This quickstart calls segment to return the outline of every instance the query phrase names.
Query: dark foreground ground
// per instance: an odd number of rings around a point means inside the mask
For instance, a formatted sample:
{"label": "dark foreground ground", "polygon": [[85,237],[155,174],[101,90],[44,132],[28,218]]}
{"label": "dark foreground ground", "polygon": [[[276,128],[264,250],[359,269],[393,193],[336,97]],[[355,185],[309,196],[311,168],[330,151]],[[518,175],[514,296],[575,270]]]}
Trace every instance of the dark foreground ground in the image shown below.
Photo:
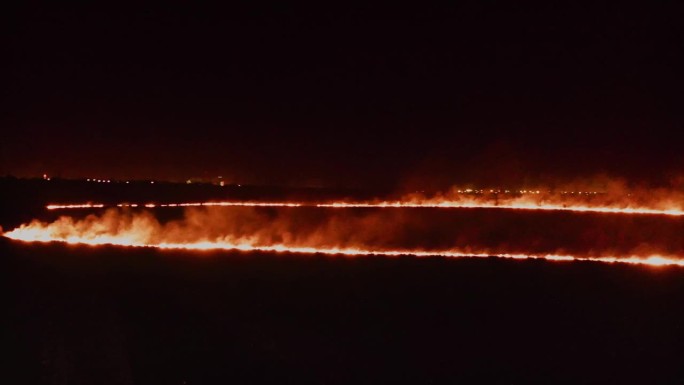
{"label": "dark foreground ground", "polygon": [[319,383],[336,384],[371,383],[475,383],[680,383],[684,377],[684,269],[617,266],[588,263],[560,263],[462,259],[368,258],[351,259],[210,252],[202,255],[141,249],[72,247],[61,245],[27,245],[0,238],[0,269],[6,297],[3,319],[6,324],[4,383],[87,384]]}

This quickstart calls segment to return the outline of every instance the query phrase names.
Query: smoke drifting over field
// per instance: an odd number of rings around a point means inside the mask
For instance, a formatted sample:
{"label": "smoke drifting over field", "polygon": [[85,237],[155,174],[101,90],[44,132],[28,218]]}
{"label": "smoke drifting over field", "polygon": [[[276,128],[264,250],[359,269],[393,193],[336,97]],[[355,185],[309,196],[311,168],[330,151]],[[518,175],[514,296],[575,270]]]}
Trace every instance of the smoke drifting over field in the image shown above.
{"label": "smoke drifting over field", "polygon": [[636,215],[628,216],[592,213],[522,212],[518,211],[463,209],[459,210],[358,208],[348,209],[298,207],[294,208],[254,207],[191,207],[185,209],[181,218],[163,221],[156,216],[160,211],[121,209],[109,209],[98,215],[91,214],[83,218],[63,216],[50,223],[35,221],[7,233],[7,237],[29,241],[59,241],[77,243],[196,248],[200,249],[221,248],[264,248],[279,251],[336,253],[354,255],[369,253],[460,256],[460,254],[495,255],[516,254],[533,258],[547,256],[569,256],[573,259],[648,257],[655,256],[684,261],[683,223],[678,218]]}

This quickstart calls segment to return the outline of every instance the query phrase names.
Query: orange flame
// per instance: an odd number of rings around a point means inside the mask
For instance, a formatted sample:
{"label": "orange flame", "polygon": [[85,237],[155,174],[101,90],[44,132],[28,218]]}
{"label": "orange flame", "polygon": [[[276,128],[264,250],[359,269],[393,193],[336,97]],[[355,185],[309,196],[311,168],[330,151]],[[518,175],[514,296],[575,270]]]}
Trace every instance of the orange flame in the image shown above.
{"label": "orange flame", "polygon": [[69,217],[63,217],[52,223],[48,224],[37,221],[19,227],[3,234],[6,238],[27,242],[56,242],[96,246],[109,245],[132,247],[152,247],[162,249],[203,250],[216,250],[285,253],[318,254],[337,256],[382,256],[389,257],[404,256],[460,258],[485,258],[492,257],[521,260],[543,260],[557,262],[586,261],[656,266],[684,266],[684,256],[649,255],[645,256],[630,255],[626,256],[589,256],[554,254],[532,254],[464,250],[454,249],[433,251],[427,250],[392,249],[376,249],[360,247],[323,247],[292,245],[281,243],[260,244],[256,239],[242,238],[234,240],[227,236],[211,240],[203,239],[184,241],[175,241],[169,237],[158,238],[155,234],[155,228],[150,223],[151,214],[144,214],[114,225],[114,230],[104,217],[75,221]]}
{"label": "orange flame", "polygon": [[[248,202],[232,201],[167,203],[163,204],[149,203],[142,205],[147,208],[164,207],[308,207],[331,208],[427,208],[476,209],[523,210],[548,211],[564,211],[582,213],[586,212],[591,213],[645,215],[684,216],[684,210],[675,207],[659,208],[615,204],[613,205],[585,204],[573,202],[563,203],[551,201],[535,200],[525,197],[502,199],[495,201],[488,201],[481,198],[462,197],[458,199],[435,198],[431,199],[409,199],[390,201],[363,201],[359,202],[347,201],[336,201],[323,203],[301,202]],[[49,210],[70,209],[104,208],[105,204],[52,204],[45,207]],[[119,203],[116,207],[138,207],[138,204]]]}

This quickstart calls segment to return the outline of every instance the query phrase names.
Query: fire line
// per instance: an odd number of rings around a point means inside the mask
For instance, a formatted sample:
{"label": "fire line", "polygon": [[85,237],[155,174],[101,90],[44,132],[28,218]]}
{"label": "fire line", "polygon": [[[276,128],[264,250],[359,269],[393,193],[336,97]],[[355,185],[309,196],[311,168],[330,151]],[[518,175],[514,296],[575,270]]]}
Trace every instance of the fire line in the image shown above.
{"label": "fire line", "polygon": [[15,241],[47,243],[61,243],[75,245],[103,246],[107,245],[142,248],[172,249],[197,251],[202,250],[213,250],[255,252],[307,254],[319,254],[333,256],[374,256],[395,257],[404,256],[427,257],[462,258],[495,258],[521,260],[542,260],[556,262],[578,262],[582,261],[615,264],[623,264],[657,266],[677,266],[684,267],[684,258],[671,257],[659,255],[618,257],[614,256],[603,256],[599,257],[552,254],[534,254],[460,251],[455,249],[438,251],[416,250],[379,250],[359,248],[333,248],[323,247],[289,246],[284,244],[256,245],[245,243],[236,243],[217,241],[203,241],[188,243],[159,243],[155,244],[133,241],[125,237],[113,236],[105,236],[89,238],[76,236],[60,237],[51,235],[48,231],[36,231],[19,227],[2,235]]}
{"label": "fire line", "polygon": [[[306,207],[329,208],[431,208],[454,209],[484,209],[542,211],[555,211],[637,215],[684,216],[684,209],[659,209],[639,207],[594,206],[590,205],[523,202],[513,203],[499,203],[468,201],[451,201],[447,200],[437,201],[428,201],[421,202],[401,201],[361,202],[331,202],[323,203],[301,202],[244,202],[234,201],[212,202],[162,203],[133,204],[122,203],[111,206],[121,207],[145,207],[149,208],[178,207]],[[45,206],[49,210],[103,208],[107,206],[101,203],[93,204],[52,204]]]}

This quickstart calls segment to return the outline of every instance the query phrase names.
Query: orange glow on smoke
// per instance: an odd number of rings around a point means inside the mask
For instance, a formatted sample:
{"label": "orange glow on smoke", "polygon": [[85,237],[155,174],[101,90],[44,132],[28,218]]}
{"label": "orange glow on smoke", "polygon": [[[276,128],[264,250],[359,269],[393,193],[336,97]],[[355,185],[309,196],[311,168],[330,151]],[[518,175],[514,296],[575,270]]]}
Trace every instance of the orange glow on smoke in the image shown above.
{"label": "orange glow on smoke", "polygon": [[187,242],[151,241],[151,231],[144,221],[134,222],[127,230],[112,234],[99,227],[105,226],[96,221],[85,225],[80,222],[69,222],[46,224],[35,221],[30,224],[26,224],[3,234],[6,238],[26,242],[59,242],[68,244],[97,246],[110,245],[133,247],[149,247],[161,249],[200,250],[216,250],[280,253],[317,254],[335,256],[380,256],[391,257],[404,256],[460,258],[487,258],[491,257],[521,260],[543,260],[557,262],[585,261],[655,266],[684,266],[684,256],[665,256],[661,255],[639,256],[634,255],[621,257],[613,256],[588,256],[553,254],[532,254],[461,250],[455,249],[432,251],[427,250],[391,249],[375,249],[360,247],[315,247],[275,243],[263,245],[248,241],[202,240]]}
{"label": "orange glow on smoke", "polygon": [[[653,266],[684,266],[684,255],[661,255],[654,249],[619,255],[623,252],[604,253],[592,251],[586,254],[568,255],[563,251],[549,254],[512,252],[509,247],[475,249],[468,247],[442,250],[406,249],[369,245],[355,236],[361,230],[350,224],[341,232],[334,226],[325,227],[312,238],[292,233],[289,227],[279,226],[270,219],[252,218],[233,220],[237,233],[210,227],[216,217],[187,217],[188,213],[216,207],[305,207],[338,209],[353,208],[384,208],[487,209],[525,211],[548,211],[626,215],[653,215],[679,217],[684,216],[684,196],[676,191],[654,191],[634,193],[623,189],[614,189],[610,194],[593,191],[553,191],[540,189],[514,191],[493,189],[481,190],[452,190],[429,197],[415,193],[395,200],[280,201],[221,201],[164,203],[154,202],[120,203],[115,205],[129,214],[121,215],[107,211],[100,217],[90,216],[84,220],[63,217],[50,224],[35,221],[8,232],[3,236],[16,240],[30,242],[61,242],[70,244],[107,245],[192,250],[232,250],[277,253],[296,253],[347,256],[373,255],[390,257],[404,255],[419,257],[433,256],[454,258],[475,257],[494,257],[524,260],[542,260],[563,262],[576,261],[635,264]],[[169,226],[161,225],[149,211],[125,210],[129,208],[186,208],[186,221]],[[48,210],[69,209],[100,209],[108,206],[101,203],[54,205],[47,205]],[[369,221],[367,225],[377,229],[379,222]]]}

